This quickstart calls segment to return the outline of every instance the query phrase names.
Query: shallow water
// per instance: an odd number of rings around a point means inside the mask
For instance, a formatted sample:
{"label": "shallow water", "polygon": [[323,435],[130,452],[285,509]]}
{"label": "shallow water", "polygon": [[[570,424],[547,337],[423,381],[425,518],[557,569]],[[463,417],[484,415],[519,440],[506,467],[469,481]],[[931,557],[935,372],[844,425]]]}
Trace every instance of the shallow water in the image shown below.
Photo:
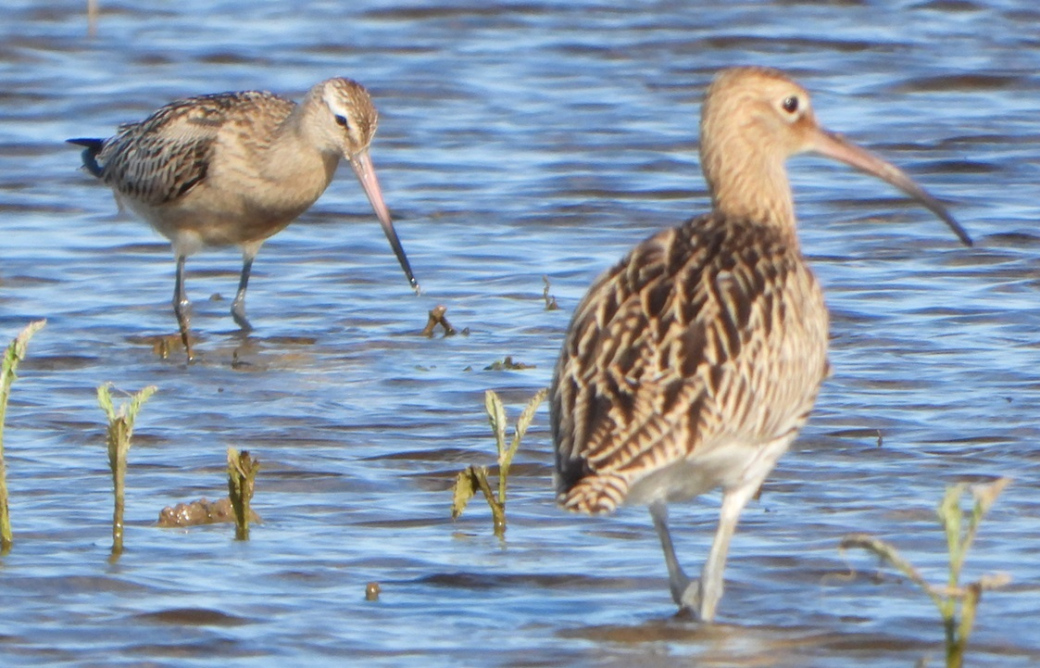
{"label": "shallow water", "polygon": [[[83,3],[12,1],[0,26],[0,333],[11,338],[32,319],[47,318],[15,385],[4,435],[16,546],[0,563],[0,651],[5,665],[312,665],[352,658],[368,665],[668,665],[683,659],[710,666],[908,666],[927,654],[940,665],[942,632],[928,598],[866,557],[836,550],[842,534],[864,530],[891,540],[934,581],[944,578],[945,545],[932,513],[947,483],[1015,477],[984,524],[965,575],[1007,571],[1015,581],[983,599],[969,653],[971,666],[1027,666],[1040,662],[1040,532],[1038,528],[1040,353],[1038,197],[1040,13],[1017,2],[818,2],[650,3],[565,2],[165,3],[158,9],[104,1],[96,38],[88,38]],[[547,384],[571,311],[594,278],[641,238],[708,207],[695,151],[699,94],[716,68],[741,62],[781,66],[808,85],[821,121],[900,165],[948,204],[978,244],[965,250],[942,224],[883,185],[812,157],[791,161],[804,247],[826,289],[833,319],[833,369],[809,424],[745,515],[731,551],[719,623],[706,628],[674,617],[660,551],[645,510],[632,508],[604,520],[567,515],[553,506],[548,420],[542,407],[511,475],[507,539],[498,541],[479,498],[458,522],[450,521],[448,485],[465,464],[493,462],[482,394],[498,390],[514,419],[529,396]],[[335,74],[356,77],[371,90],[382,115],[372,157],[424,295],[413,297],[360,189],[346,168],[312,210],[266,245],[255,266],[248,307],[256,332],[242,342],[228,314],[240,263],[233,249],[203,253],[187,263],[200,360],[157,357],[150,341],[174,332],[169,245],[142,223],[118,215],[109,193],[80,171],[66,137],[104,136],[177,96],[260,87],[297,97],[313,83]],[[160,387],[139,418],[128,478],[126,554],[109,564],[111,493],[95,386],[110,380],[124,390]],[[254,506],[265,520],[243,544],[227,524],[172,531],[153,527],[162,507],[223,493],[225,448],[249,449],[262,463]],[[695,572],[707,550],[717,514],[717,497],[671,509],[680,558]],[[436,303],[467,336],[427,339],[417,335]],[[517,371],[484,370],[508,355],[535,368]],[[545,311],[543,275],[561,310]],[[372,580],[382,585],[378,603],[363,599]]]}

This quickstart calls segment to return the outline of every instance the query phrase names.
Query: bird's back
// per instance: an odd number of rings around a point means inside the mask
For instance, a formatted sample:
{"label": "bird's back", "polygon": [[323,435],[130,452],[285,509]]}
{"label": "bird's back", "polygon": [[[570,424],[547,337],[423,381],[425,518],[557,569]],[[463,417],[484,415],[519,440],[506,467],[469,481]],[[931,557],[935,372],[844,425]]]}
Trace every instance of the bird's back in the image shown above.
{"label": "bird's back", "polygon": [[[828,319],[821,292],[794,239],[778,227],[731,219],[714,212],[648,238],[596,282],[575,312],[554,376],[551,398],[552,429],[556,448],[556,482],[561,504],[570,509],[590,513],[609,512],[626,500],[642,502],[683,498],[723,485],[735,474],[726,448],[755,448],[795,432],[805,422],[827,370],[826,354]],[[629,496],[637,487],[639,499]]]}
{"label": "bird's back", "polygon": [[267,92],[246,91],[199,96],[177,101],[163,107],[141,122],[122,125],[116,135],[106,140],[95,156],[101,171],[100,178],[123,198],[140,205],[154,207],[176,201],[205,181],[212,165],[216,143],[222,139],[238,142],[248,149],[249,143],[271,135],[272,130],[291,113],[294,103]]}

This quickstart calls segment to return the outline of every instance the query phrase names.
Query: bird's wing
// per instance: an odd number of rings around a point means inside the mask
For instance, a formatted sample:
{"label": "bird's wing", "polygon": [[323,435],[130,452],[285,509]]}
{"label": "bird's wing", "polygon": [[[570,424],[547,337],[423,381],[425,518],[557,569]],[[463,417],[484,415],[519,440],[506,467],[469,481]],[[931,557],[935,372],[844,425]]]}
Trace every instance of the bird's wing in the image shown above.
{"label": "bird's wing", "polygon": [[268,93],[248,91],[201,96],[182,100],[164,106],[142,122],[121,125],[118,133],[107,141],[98,156],[104,182],[114,188],[123,196],[154,206],[177,200],[205,180],[213,158],[214,147],[222,131],[231,124],[249,117],[258,105],[276,102],[278,107],[291,107],[292,103]]}
{"label": "bird's wing", "polygon": [[[826,367],[826,314],[821,294],[797,249],[761,226],[723,220],[710,214],[656,235],[637,246],[621,263],[598,280],[576,311],[555,373],[551,403],[559,492],[565,494],[582,481],[613,480],[614,492],[589,486],[608,507],[623,499],[625,485],[645,474],[717,444],[739,439],[754,443],[776,437],[804,422]],[[806,341],[812,342],[808,351],[797,348]],[[575,503],[596,503],[595,497]]]}

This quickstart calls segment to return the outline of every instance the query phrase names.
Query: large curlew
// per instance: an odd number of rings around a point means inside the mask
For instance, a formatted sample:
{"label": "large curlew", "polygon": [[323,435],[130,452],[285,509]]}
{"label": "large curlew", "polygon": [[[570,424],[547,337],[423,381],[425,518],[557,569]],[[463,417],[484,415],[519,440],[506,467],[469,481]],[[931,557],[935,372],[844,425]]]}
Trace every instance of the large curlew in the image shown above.
{"label": "large curlew", "polygon": [[[592,514],[609,513],[623,503],[648,505],[664,551],[674,601],[701,621],[712,621],[723,590],[723,575],[728,548],[741,512],[805,423],[827,372],[828,316],[822,292],[800,250],[785,160],[808,150],[841,161],[880,178],[906,192],[946,222],[967,246],[972,241],[944,207],[900,170],[817,125],[807,91],[778,71],[764,68],[733,68],[720,72],[707,91],[702,110],[700,155],[713,206],[711,212],[648,238],[596,281],[574,313],[555,371],[550,395],[558,500],[566,509]],[[699,579],[689,579],[678,564],[667,525],[667,504],[704,493],[721,487],[722,501],[717,532]]]}

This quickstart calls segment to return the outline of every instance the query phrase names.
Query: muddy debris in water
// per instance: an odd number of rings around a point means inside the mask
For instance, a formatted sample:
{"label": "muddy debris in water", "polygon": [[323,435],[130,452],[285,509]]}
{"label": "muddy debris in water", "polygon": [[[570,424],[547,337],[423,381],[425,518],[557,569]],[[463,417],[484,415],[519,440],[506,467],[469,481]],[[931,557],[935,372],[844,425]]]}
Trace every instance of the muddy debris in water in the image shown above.
{"label": "muddy debris in water", "polygon": [[556,299],[553,295],[550,294],[550,289],[551,285],[548,276],[543,276],[544,289],[543,290],[543,298],[545,302],[545,310],[550,311],[559,309]]}
{"label": "muddy debris in water", "polygon": [[235,349],[232,354],[232,360],[230,365],[232,369],[240,370],[254,366],[251,362],[241,359],[239,353],[239,349]]}
{"label": "muddy debris in water", "polygon": [[[131,336],[126,337],[127,342],[133,345],[143,345],[151,347],[154,354],[161,359],[168,359],[173,353],[180,354],[184,348],[180,333],[165,335]],[[193,347],[198,341],[197,337],[191,336],[191,342]]]}
{"label": "muddy debris in water", "polygon": [[[167,506],[160,511],[157,526],[164,528],[171,528],[186,527],[220,523],[235,522],[234,512],[230,499],[226,497],[210,502],[204,497],[198,500],[187,503],[179,503],[172,507]],[[250,522],[261,522],[262,520],[258,514],[250,508]]]}
{"label": "muddy debris in water", "polygon": [[484,368],[484,370],[500,371],[501,370],[521,370],[537,368],[536,365],[515,361],[513,360],[512,356],[506,356],[503,360],[494,362],[490,365]]}
{"label": "muddy debris in water", "polygon": [[294,335],[283,335],[281,336],[275,336],[265,337],[263,340],[266,344],[282,346],[314,346],[318,341],[317,337],[312,336]]}
{"label": "muddy debris in water", "polygon": [[381,592],[381,588],[379,582],[370,582],[366,585],[365,600],[370,601],[378,601]]}
{"label": "muddy debris in water", "polygon": [[[439,325],[443,328],[444,332],[443,337],[453,336],[459,333],[449,322],[445,315],[448,307],[442,305],[438,305],[428,312],[428,320],[426,325],[420,334],[428,338],[433,338],[435,329]],[[469,328],[462,329],[460,333],[466,337],[469,333]]]}

